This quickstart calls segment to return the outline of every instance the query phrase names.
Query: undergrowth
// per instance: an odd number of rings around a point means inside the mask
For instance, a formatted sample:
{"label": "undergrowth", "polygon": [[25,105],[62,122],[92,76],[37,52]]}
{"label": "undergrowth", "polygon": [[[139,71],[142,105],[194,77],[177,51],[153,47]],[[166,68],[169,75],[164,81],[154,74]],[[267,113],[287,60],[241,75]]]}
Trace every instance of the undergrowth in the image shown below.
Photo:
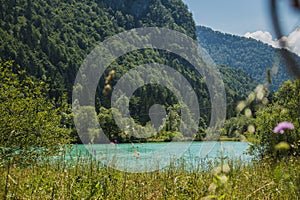
{"label": "undergrowth", "polygon": [[162,170],[149,173],[128,173],[117,171],[111,168],[105,167],[102,163],[91,158],[85,159],[78,159],[70,166],[67,161],[62,158],[55,161],[50,161],[32,165],[33,166],[22,167],[15,164],[0,167],[0,198],[7,199],[150,199],[263,199],[298,199],[300,195],[300,159],[296,158],[287,158],[277,162],[264,160],[247,164],[236,161],[227,161],[220,163],[220,167],[212,166],[197,166],[197,169],[188,170],[182,165],[178,168],[171,166]]}

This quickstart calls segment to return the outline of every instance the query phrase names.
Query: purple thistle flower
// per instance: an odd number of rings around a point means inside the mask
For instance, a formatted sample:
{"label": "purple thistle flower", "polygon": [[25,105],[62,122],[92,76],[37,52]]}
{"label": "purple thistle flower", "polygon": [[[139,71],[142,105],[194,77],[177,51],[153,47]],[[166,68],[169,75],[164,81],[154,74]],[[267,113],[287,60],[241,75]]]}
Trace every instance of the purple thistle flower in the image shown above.
{"label": "purple thistle flower", "polygon": [[279,133],[283,134],[285,129],[289,129],[292,130],[294,129],[294,125],[292,123],[284,121],[285,122],[281,122],[274,128],[273,132],[275,133]]}

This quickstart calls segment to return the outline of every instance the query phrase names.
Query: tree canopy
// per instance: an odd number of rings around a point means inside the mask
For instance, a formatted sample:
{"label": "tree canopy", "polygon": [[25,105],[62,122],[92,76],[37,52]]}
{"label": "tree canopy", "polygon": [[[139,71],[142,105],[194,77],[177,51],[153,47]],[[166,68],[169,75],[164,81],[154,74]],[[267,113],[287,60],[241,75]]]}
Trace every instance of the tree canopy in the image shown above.
{"label": "tree canopy", "polygon": [[[71,95],[76,74],[84,59],[98,43],[120,32],[134,28],[154,26],[167,28],[178,31],[196,39],[196,28],[191,14],[184,3],[180,0],[144,0],[143,2],[136,0],[106,0],[102,1],[94,0],[90,1],[84,0],[53,1],[41,0],[34,1],[28,0],[20,0],[8,1],[0,0],[0,35],[0,56],[5,60],[15,60],[14,66],[19,65],[21,69],[26,69],[26,75],[33,76],[39,82],[45,82],[48,87],[46,92],[49,99],[54,99],[55,108],[60,106],[59,100],[64,94],[70,104]],[[181,73],[189,82],[197,95],[201,112],[200,126],[202,131],[210,121],[211,102],[204,77],[194,71],[190,63],[176,55],[161,50],[151,49],[144,49],[126,54],[115,60],[100,79],[96,97],[89,98],[96,98],[98,115],[101,124],[113,125],[113,119],[110,115],[111,90],[123,75],[136,66],[146,63],[158,63],[170,66]],[[163,104],[168,114],[176,112],[177,100],[171,92],[164,88],[156,86],[143,86],[137,90],[129,100],[131,116],[139,125],[144,126],[149,122],[150,118],[147,114],[150,107],[157,102]],[[226,66],[220,66],[219,69],[223,76],[227,96],[228,110],[228,117],[235,116],[234,109],[236,102],[245,96],[254,86],[255,82],[244,73]],[[115,128],[105,128],[109,138],[124,138],[120,130]],[[111,70],[115,70],[115,76],[107,86],[105,78]],[[175,125],[164,128],[164,132],[177,132]],[[137,76],[131,80],[140,80],[141,78]],[[174,121],[168,121],[169,125],[178,119],[174,117]],[[119,48],[121,44],[113,44]],[[88,107],[85,112],[90,112]],[[80,91],[80,85],[76,88]],[[103,94],[104,89],[107,94]],[[128,138],[123,140],[128,141]]]}
{"label": "tree canopy", "polygon": [[[287,63],[285,59],[282,56],[282,52],[287,50],[273,48],[273,47],[251,38],[242,37],[216,31],[204,26],[197,26],[197,35],[199,43],[210,55],[218,65],[227,65],[241,70],[259,83],[268,83],[268,70],[270,70],[271,82],[269,87],[272,92],[277,91],[280,86],[287,80],[292,79],[286,67]],[[300,58],[296,54],[292,54],[298,64],[300,64]]]}

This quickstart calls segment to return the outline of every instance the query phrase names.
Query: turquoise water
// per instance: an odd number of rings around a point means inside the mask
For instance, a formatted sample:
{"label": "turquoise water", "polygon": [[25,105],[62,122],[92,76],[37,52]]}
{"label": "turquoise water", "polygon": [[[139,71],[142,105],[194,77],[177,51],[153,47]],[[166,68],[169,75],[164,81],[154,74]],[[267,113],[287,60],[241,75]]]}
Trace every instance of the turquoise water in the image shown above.
{"label": "turquoise water", "polygon": [[121,171],[132,172],[146,172],[158,170],[166,168],[170,166],[184,166],[189,169],[197,169],[204,166],[208,163],[221,162],[221,160],[230,161],[239,160],[237,161],[249,162],[253,158],[247,154],[247,151],[249,144],[245,142],[172,142],[170,143],[151,143],[119,144],[114,144],[78,145],[74,145],[69,157],[73,158],[80,155],[82,157],[91,157],[101,162],[105,166],[109,166]]}

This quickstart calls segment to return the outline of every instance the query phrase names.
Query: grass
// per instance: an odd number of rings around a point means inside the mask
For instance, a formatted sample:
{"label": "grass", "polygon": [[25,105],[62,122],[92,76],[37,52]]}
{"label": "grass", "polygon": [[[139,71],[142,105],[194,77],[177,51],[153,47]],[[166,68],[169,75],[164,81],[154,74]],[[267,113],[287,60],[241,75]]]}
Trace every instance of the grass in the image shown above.
{"label": "grass", "polygon": [[[7,199],[111,199],[175,199],[206,199],[210,196],[214,199],[251,199],[296,199],[300,198],[300,158],[291,158],[276,162],[261,161],[252,163],[251,165],[235,162],[228,163],[230,167],[230,171],[225,174],[227,178],[224,183],[220,183],[220,174],[215,174],[211,172],[216,170],[212,168],[206,171],[200,170],[196,170],[188,171],[184,169],[184,164],[177,168],[171,166],[165,170],[148,173],[137,174],[120,172],[110,168],[105,167],[100,163],[91,158],[86,159],[78,157],[76,161],[72,165],[68,166],[67,161],[62,158],[53,162],[45,162],[41,164],[36,164],[29,167],[20,167],[16,165],[8,166],[0,168],[0,198]],[[212,184],[216,185],[216,189],[212,189]]]}

